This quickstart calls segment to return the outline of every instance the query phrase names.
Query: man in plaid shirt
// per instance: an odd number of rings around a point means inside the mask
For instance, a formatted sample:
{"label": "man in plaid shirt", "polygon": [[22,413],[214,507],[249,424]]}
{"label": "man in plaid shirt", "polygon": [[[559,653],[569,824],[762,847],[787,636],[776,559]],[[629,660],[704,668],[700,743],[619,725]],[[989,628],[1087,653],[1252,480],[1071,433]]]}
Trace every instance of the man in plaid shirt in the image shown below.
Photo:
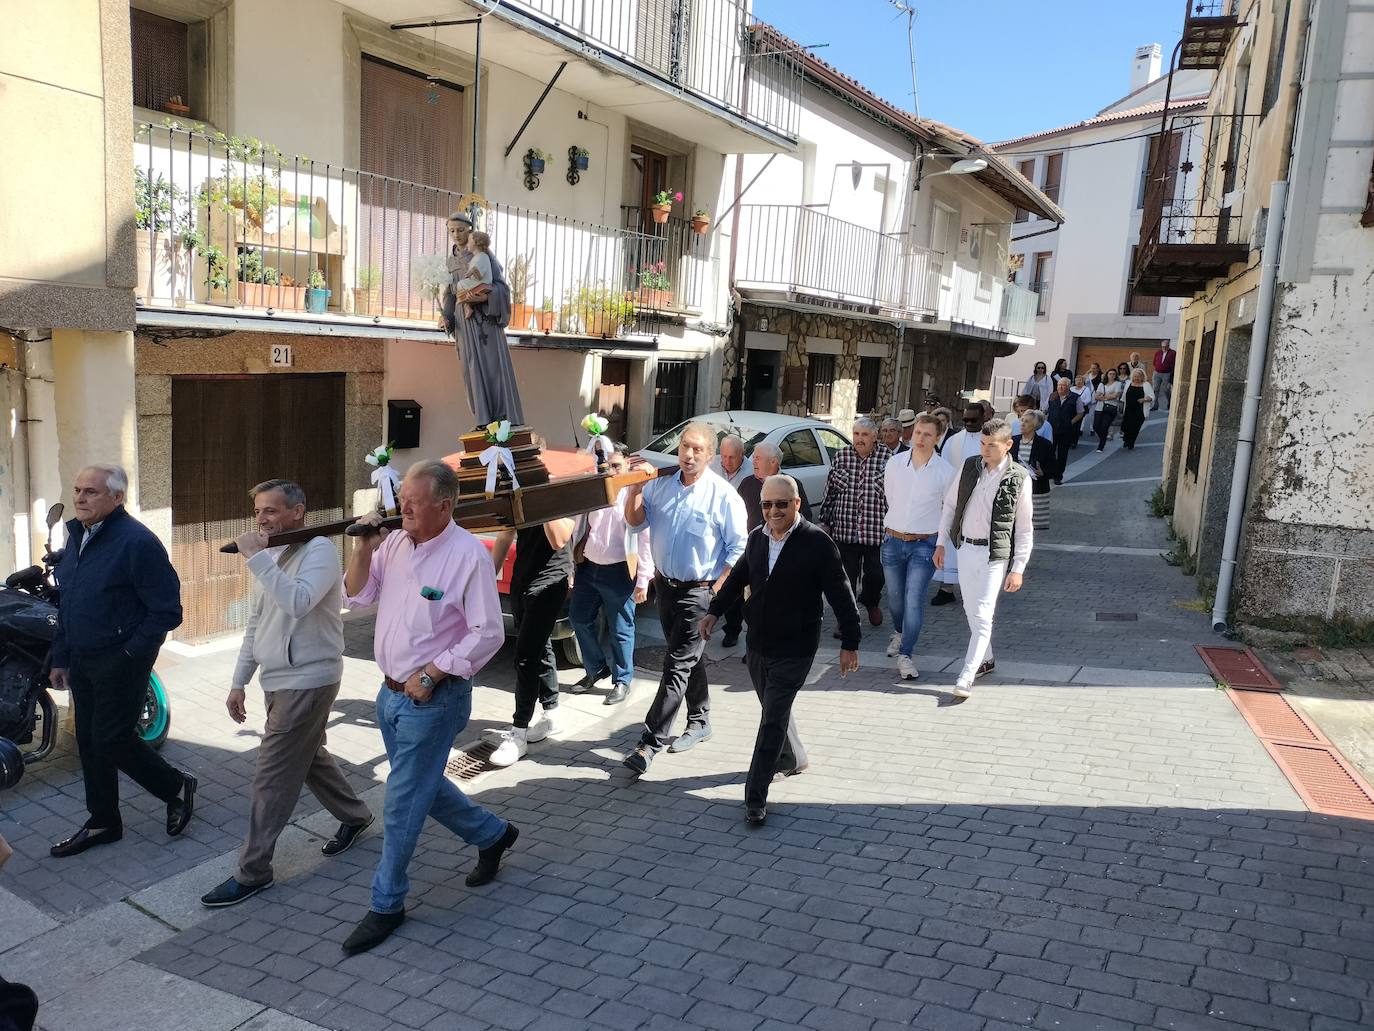
{"label": "man in plaid shirt", "polygon": [[828,477],[825,495],[818,509],[818,518],[838,546],[847,576],[860,607],[866,609],[872,626],[882,625],[882,612],[879,604],[884,582],[880,554],[887,505],[884,487],[884,470],[892,452],[878,440],[878,426],[867,417],[856,420],[853,427],[853,445],[835,454]]}

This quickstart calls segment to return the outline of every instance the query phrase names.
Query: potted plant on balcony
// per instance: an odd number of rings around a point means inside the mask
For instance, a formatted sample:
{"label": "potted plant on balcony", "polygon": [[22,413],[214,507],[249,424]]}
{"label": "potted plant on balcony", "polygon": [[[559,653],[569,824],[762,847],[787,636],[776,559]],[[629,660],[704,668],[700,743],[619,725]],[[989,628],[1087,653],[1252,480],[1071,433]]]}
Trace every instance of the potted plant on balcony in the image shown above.
{"label": "potted plant on balcony", "polygon": [[531,264],[533,256],[533,251],[529,255],[518,254],[510,260],[505,269],[511,296],[511,314],[509,324],[511,328],[518,330],[529,329],[533,318],[533,309],[526,301],[528,292],[535,282],[531,274]]}
{"label": "potted plant on balcony", "polygon": [[579,316],[585,335],[607,338],[617,336],[624,325],[634,318],[635,306],[632,300],[603,285],[592,287],[576,287],[565,301],[565,313],[569,308]]}
{"label": "potted plant on balcony", "polygon": [[315,314],[324,314],[327,310],[332,291],[327,288],[327,282],[322,269],[315,268],[310,271],[308,279],[308,286],[306,290],[306,308],[308,312]]}
{"label": "potted plant on balcony", "polygon": [[163,109],[169,114],[179,117],[187,117],[190,113],[190,107],[184,101],[182,95],[174,95],[164,102]]}
{"label": "potted plant on balcony", "polygon": [[572,159],[573,167],[579,171],[586,171],[589,166],[589,152],[585,147],[575,146],[572,149]]}
{"label": "potted plant on balcony", "polygon": [[679,191],[675,191],[669,188],[656,192],[651,210],[654,222],[658,224],[665,224],[670,216],[673,203],[683,201],[683,194]]}
{"label": "potted plant on balcony", "polygon": [[303,310],[305,303],[305,288],[297,284],[292,276],[284,273],[279,273],[277,269],[268,266],[264,271],[264,282],[275,285],[275,306],[282,309]]}
{"label": "potted plant on balcony", "polygon": [[137,292],[146,299],[173,300],[184,301],[187,275],[187,252],[194,242],[190,209],[185,192],[159,175],[135,167],[135,201]]}
{"label": "potted plant on balcony", "polygon": [[374,316],[379,314],[379,306],[381,279],[379,269],[374,264],[358,268],[353,290],[354,312],[359,315]]}
{"label": "potted plant on balcony", "polygon": [[275,307],[264,285],[267,281],[266,273],[270,271],[272,284],[280,282],[277,270],[264,268],[261,252],[249,247],[238,255],[237,272],[239,299],[244,306],[256,308]]}
{"label": "potted plant on balcony", "polygon": [[529,153],[529,169],[532,174],[536,175],[540,175],[544,173],[546,164],[548,157],[547,153],[537,148],[532,148]]}
{"label": "potted plant on balcony", "polygon": [[691,220],[691,225],[693,232],[699,236],[704,235],[708,231],[711,221],[709,212],[704,208],[698,208],[694,213]]}
{"label": "potted plant on balcony", "polygon": [[674,300],[670,281],[666,273],[666,261],[660,261],[643,265],[638,271],[639,285],[636,300],[641,307],[659,310],[672,308]]}
{"label": "potted plant on balcony", "polygon": [[551,333],[555,326],[557,315],[552,298],[543,297],[536,319],[536,326],[539,331],[546,334]]}
{"label": "potted plant on balcony", "polygon": [[207,303],[232,306],[236,303],[232,290],[233,284],[230,275],[230,258],[223,248],[209,242],[198,232],[195,237],[194,251],[204,263],[205,274],[203,280],[206,291],[204,299]]}

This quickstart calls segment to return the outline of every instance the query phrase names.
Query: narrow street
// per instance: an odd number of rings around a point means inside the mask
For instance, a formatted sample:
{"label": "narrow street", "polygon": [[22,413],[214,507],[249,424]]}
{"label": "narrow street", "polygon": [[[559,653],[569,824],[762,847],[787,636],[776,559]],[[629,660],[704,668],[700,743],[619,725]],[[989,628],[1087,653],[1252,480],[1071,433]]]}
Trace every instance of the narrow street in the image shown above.
{"label": "narrow street", "polygon": [[[768,827],[752,832],[742,823],[742,786],[758,710],[739,656],[712,651],[714,739],[688,754],[663,756],[637,785],[619,768],[655,682],[642,668],[629,703],[607,710],[597,693],[565,699],[566,730],[508,770],[482,773],[465,786],[522,831],[495,884],[472,891],[461,880],[475,858],[443,831],[424,834],[412,871],[411,915],[394,938],[372,953],[344,959],[338,944],[364,909],[381,839],[373,832],[343,858],[323,860],[318,844],[334,828],[307,795],[279,848],[276,886],[239,907],[211,914],[196,899],[230,872],[245,823],[261,699],[250,692],[250,722],[240,730],[223,712],[232,641],[161,661],[176,712],[166,754],[201,778],[197,817],[184,837],[168,842],[156,801],[130,791],[124,841],[58,864],[46,848],[80,818],[81,775],[69,741],[5,798],[5,829],[17,853],[0,884],[0,972],[37,990],[44,1029],[178,1027],[192,1031],[423,1028],[744,1028],[1178,1028],[1352,1029],[1374,1023],[1374,957],[1368,884],[1374,827],[1309,813],[1225,695],[1215,689],[1191,646],[1212,636],[1187,578],[1157,557],[1166,547],[1164,524],[1147,516],[1165,423],[1152,420],[1135,453],[1078,451],[1018,596],[1004,597],[994,637],[998,667],[962,705],[948,694],[966,633],[961,607],[932,608],[918,656],[921,679],[903,684],[883,654],[889,628],[867,628],[860,672],[840,680],[824,647],[796,713],[813,762],[806,774],[773,785]],[[371,712],[376,680],[366,621],[356,621],[329,744],[378,808],[387,767]],[[510,650],[482,673],[467,741],[510,715]]]}

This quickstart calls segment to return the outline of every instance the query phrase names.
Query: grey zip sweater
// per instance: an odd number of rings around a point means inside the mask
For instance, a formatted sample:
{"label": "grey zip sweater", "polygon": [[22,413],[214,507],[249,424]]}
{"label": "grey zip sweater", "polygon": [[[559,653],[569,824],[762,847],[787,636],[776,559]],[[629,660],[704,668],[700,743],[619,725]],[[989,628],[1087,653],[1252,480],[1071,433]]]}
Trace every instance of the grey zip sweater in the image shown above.
{"label": "grey zip sweater", "polygon": [[291,548],[282,559],[267,551],[258,552],[246,562],[254,577],[253,606],[233,677],[233,687],[245,687],[256,670],[263,691],[316,688],[340,682],[343,669],[342,574],[336,548],[329,538],[320,537]]}

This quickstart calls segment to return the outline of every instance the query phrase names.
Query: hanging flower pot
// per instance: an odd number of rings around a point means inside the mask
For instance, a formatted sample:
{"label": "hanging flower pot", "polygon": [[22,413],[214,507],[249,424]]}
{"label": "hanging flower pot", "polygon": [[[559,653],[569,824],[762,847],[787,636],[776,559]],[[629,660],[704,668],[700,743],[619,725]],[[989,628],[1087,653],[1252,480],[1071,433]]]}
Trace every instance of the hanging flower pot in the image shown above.
{"label": "hanging flower pot", "polygon": [[657,192],[654,196],[651,210],[654,221],[658,224],[665,224],[669,219],[673,203],[683,201],[683,194],[679,191],[674,191],[670,187]]}
{"label": "hanging flower pot", "polygon": [[671,212],[671,203],[660,203],[653,205],[651,211],[654,222],[658,224],[664,224],[668,222]]}
{"label": "hanging flower pot", "polygon": [[711,223],[709,214],[703,208],[694,213],[690,223],[694,233],[699,236],[705,235],[709,228]]}

